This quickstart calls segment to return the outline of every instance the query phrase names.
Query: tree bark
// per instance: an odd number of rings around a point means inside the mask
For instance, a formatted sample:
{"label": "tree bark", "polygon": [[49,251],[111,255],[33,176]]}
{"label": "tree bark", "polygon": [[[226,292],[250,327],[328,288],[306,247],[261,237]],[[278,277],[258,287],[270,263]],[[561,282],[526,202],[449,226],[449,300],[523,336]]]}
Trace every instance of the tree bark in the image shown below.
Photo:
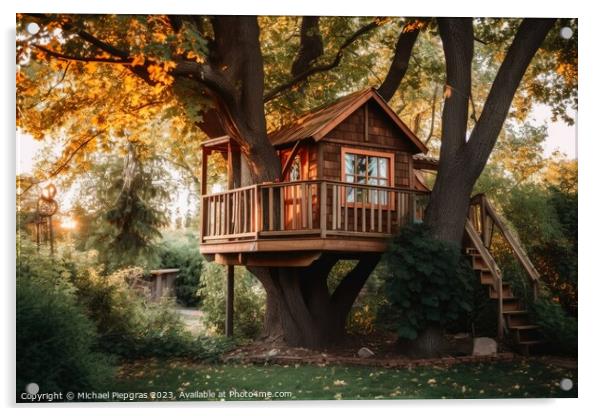
{"label": "tree bark", "polygon": [[459,244],[461,243],[472,190],[489,157],[506,118],[515,93],[526,70],[536,52],[554,23],[555,19],[524,19],[520,26],[496,76],[482,112],[467,140],[468,105],[471,94],[471,69],[474,39],[471,19],[461,18],[439,18],[438,22],[445,55],[447,80],[445,90],[445,101],[442,120],[442,137],[439,170],[426,212],[425,222],[430,228],[434,237]]}
{"label": "tree bark", "polygon": [[250,267],[249,270],[258,278],[265,288],[267,296],[266,312],[263,337],[269,341],[283,341],[288,345],[318,349],[340,341],[344,337],[346,320],[353,303],[368,277],[380,259],[379,255],[364,255],[343,280],[331,296],[328,292],[327,282],[328,274],[337,261],[336,255],[324,254],[310,266],[301,268],[279,268]]}
{"label": "tree bark", "polygon": [[387,101],[391,99],[397,90],[409,66],[409,62],[413,48],[420,32],[420,21],[416,21],[404,26],[398,38],[395,48],[394,56],[385,79],[382,84],[378,89],[378,93]]}

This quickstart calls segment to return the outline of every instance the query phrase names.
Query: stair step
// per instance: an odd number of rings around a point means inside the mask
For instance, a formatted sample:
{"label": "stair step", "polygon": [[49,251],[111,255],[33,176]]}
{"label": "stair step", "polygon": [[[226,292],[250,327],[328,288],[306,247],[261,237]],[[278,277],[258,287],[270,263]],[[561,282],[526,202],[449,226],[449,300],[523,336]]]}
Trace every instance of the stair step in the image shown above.
{"label": "stair step", "polygon": [[505,314],[517,315],[528,314],[528,311],[526,310],[510,310],[508,311],[504,311]]}
{"label": "stair step", "polygon": [[507,320],[508,326],[509,328],[516,327],[531,325],[532,323],[530,319],[528,314],[508,314],[506,318]]}
{"label": "stair step", "polygon": [[525,341],[519,341],[518,344],[523,345],[533,345],[540,344],[544,342],[543,340],[529,340]]}
{"label": "stair step", "polygon": [[493,285],[495,284],[495,280],[492,274],[492,273],[487,270],[481,270],[481,274],[480,278],[481,284],[488,285]]}
{"label": "stair step", "polygon": [[489,268],[481,256],[480,255],[478,256],[472,256],[472,268],[475,270],[481,270],[485,271],[490,269]]}
{"label": "stair step", "polygon": [[[505,283],[502,286],[502,295],[503,299],[515,299],[515,297],[513,293],[512,292],[511,287],[509,284]],[[493,285],[489,287],[489,297],[492,299],[498,299],[497,285]]]}
{"label": "stair step", "polygon": [[529,330],[541,328],[540,327],[539,325],[531,324],[526,324],[524,325],[509,325],[509,329],[514,330]]}

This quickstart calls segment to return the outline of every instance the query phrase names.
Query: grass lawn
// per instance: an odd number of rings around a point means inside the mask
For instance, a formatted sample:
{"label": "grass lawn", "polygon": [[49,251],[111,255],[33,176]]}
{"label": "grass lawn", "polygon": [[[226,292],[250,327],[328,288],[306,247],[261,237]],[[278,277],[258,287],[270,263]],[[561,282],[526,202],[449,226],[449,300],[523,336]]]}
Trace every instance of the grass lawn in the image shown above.
{"label": "grass lawn", "polygon": [[[382,368],[303,365],[299,366],[224,364],[202,364],[177,361],[149,361],[126,364],[120,368],[117,383],[112,387],[114,391],[147,393],[162,392],[161,400],[264,400],[265,396],[250,398],[250,394],[286,392],[284,398],[271,397],[275,400],[288,399],[405,399],[502,398],[571,397],[577,397],[577,370],[561,368],[530,359],[521,361],[477,364],[460,364],[449,368],[423,367],[412,370]],[[559,385],[563,378],[570,378],[575,384],[571,391],[563,391]]]}

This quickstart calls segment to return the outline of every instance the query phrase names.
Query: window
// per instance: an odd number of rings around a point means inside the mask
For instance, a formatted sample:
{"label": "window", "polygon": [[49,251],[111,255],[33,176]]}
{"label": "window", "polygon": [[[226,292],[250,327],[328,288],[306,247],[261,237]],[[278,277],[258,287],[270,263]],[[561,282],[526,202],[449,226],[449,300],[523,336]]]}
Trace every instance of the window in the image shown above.
{"label": "window", "polygon": [[289,179],[291,181],[297,181],[301,180],[301,159],[299,155],[296,155],[292,163],[290,168]]}
{"label": "window", "polygon": [[[343,182],[354,183],[365,185],[393,186],[392,174],[393,158],[393,154],[344,148],[342,149],[343,165]],[[348,187],[346,193],[347,202],[354,203],[377,203],[383,205],[388,205],[388,199],[387,192],[379,192],[373,189],[355,188]]]}

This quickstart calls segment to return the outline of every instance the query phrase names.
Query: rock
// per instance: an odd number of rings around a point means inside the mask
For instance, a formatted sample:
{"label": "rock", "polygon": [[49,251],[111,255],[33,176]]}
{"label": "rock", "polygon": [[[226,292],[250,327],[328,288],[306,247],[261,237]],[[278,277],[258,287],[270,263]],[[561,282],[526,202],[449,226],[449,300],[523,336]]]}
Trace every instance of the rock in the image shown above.
{"label": "rock", "polygon": [[478,337],[474,339],[472,356],[482,356],[497,355],[497,343],[494,339],[486,337]]}
{"label": "rock", "polygon": [[363,348],[360,348],[357,354],[360,358],[369,358],[375,355],[373,351],[366,347],[361,347]]}
{"label": "rock", "polygon": [[272,349],[266,353],[266,357],[271,358],[275,356],[279,353],[279,350],[274,348],[275,349]]}

